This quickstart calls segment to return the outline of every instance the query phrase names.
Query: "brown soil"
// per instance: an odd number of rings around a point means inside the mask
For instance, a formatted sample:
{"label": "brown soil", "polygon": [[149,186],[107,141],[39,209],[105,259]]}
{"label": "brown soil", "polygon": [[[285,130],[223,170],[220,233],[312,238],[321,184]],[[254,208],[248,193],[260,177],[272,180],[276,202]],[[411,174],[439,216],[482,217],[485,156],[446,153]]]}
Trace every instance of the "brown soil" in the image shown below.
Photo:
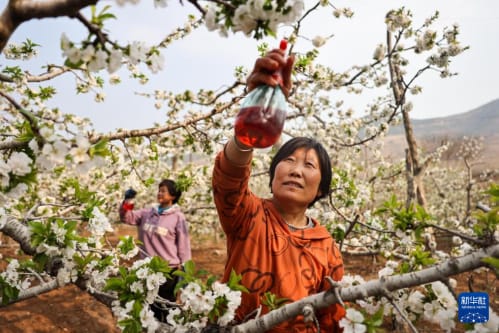
{"label": "brown soil", "polygon": [[[64,287],[0,308],[0,332],[5,333],[52,333],[57,332],[80,333],[92,333],[105,332],[116,333],[120,332],[109,308],[98,301],[86,292],[73,285]],[[199,240],[193,242],[193,259],[198,269],[203,269],[219,277],[223,271],[225,260],[225,245],[223,241],[216,243],[210,240]],[[499,309],[499,300],[497,293],[499,283],[492,273],[482,272],[484,273],[465,273],[457,276],[458,286],[456,292],[468,291],[468,282],[471,277],[474,291],[486,291],[489,295],[491,305],[497,313]],[[365,280],[377,278],[377,273],[383,265],[375,256],[344,256],[345,270],[351,274],[361,275]],[[0,245],[0,254],[5,258],[14,256],[17,251],[16,245],[2,237],[3,241]],[[421,322],[417,327],[420,332],[442,332],[438,327],[430,326],[426,323]],[[134,226],[118,225],[116,235],[123,234],[135,234]],[[404,332],[405,330],[392,327],[387,321],[384,326],[388,332]],[[455,332],[464,332],[463,324],[458,323]],[[5,261],[0,258],[0,272],[5,268]]]}

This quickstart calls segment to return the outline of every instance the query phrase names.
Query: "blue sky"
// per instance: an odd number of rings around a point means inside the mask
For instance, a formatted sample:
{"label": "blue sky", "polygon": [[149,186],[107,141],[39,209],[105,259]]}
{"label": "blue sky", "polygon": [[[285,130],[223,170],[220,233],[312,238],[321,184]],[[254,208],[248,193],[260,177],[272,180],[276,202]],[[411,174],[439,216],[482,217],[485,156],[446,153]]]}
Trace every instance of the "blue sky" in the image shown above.
{"label": "blue sky", "polygon": [[[428,74],[419,82],[424,88],[423,94],[411,98],[414,105],[412,117],[421,119],[445,116],[469,111],[498,98],[497,79],[499,75],[499,44],[495,41],[499,33],[499,0],[417,0],[409,1],[387,0],[343,0],[333,2],[339,7],[348,6],[356,13],[351,20],[332,20],[330,16],[316,17],[306,31],[308,36],[335,34],[333,38],[321,49],[321,61],[340,71],[356,64],[363,64],[369,62],[376,45],[385,39],[384,15],[389,9],[404,6],[412,10],[415,22],[420,22],[438,9],[440,14],[437,27],[449,26],[457,22],[461,28],[461,41],[471,48],[453,61],[452,70],[459,72],[459,76],[442,80],[435,74]],[[147,127],[164,119],[164,111],[154,109],[152,101],[136,95],[136,92],[151,92],[154,88],[177,91],[201,88],[217,89],[233,81],[233,68],[238,65],[251,67],[257,55],[256,47],[258,42],[239,34],[224,38],[202,28],[193,33],[189,38],[175,43],[163,53],[166,60],[164,71],[152,77],[150,86],[141,86],[130,82],[106,90],[107,98],[105,103],[100,104],[93,102],[93,97],[75,94],[73,77],[55,80],[54,85],[60,93],[53,103],[65,110],[92,119],[97,130],[108,131],[121,127],[130,129]],[[109,28],[112,38],[122,41],[144,40],[155,43],[182,22],[188,12],[195,12],[188,3],[183,7],[176,1],[170,0],[167,8],[154,9],[151,1],[142,0],[138,6],[129,5],[120,9],[110,2],[118,18]],[[64,31],[71,36],[82,36],[85,32],[77,22],[65,18],[34,20],[23,25],[17,30],[11,40],[18,42],[28,38],[42,45],[39,58],[34,62],[33,66],[55,62],[60,59],[59,38]],[[346,102],[360,114],[363,110],[362,97]],[[277,45],[277,40],[266,40]],[[31,70],[36,74],[36,66]]]}

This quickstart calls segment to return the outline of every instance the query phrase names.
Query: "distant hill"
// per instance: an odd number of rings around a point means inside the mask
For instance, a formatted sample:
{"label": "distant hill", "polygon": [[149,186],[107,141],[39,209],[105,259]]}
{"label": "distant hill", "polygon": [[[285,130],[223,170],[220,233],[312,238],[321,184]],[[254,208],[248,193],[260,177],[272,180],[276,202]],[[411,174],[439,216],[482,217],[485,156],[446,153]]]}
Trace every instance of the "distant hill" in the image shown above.
{"label": "distant hill", "polygon": [[[451,151],[456,151],[456,147],[460,145],[460,141],[464,136],[471,137],[483,137],[483,148],[480,160],[483,162],[481,168],[499,169],[499,99],[498,99],[470,111],[452,116],[424,119],[411,119],[418,146],[426,152],[432,152],[444,139],[454,142],[454,147],[449,149],[448,154],[450,159],[456,159],[455,154]],[[385,157],[397,160],[404,157],[407,145],[402,125],[390,128],[388,135],[384,139],[384,149],[383,154]]]}
{"label": "distant hill", "polygon": [[[425,119],[412,119],[413,129],[417,138],[422,138],[447,137],[452,138],[466,136],[482,136],[486,137],[499,135],[499,99],[495,100],[477,108],[467,112],[451,116]],[[400,125],[390,129],[388,135],[398,135],[403,134],[403,127]]]}

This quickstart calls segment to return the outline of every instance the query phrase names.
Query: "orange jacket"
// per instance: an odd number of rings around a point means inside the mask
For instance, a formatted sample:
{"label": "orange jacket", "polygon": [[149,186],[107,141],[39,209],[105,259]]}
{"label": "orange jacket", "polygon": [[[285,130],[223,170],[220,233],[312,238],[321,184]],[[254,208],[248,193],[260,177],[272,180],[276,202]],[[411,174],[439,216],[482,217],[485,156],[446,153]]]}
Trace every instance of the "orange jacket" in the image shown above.
{"label": "orange jacket", "polygon": [[[227,260],[223,281],[227,281],[233,268],[237,274],[242,275],[242,284],[251,292],[242,294],[242,301],[235,318],[240,321],[261,305],[261,298],[265,292],[269,291],[278,297],[295,301],[327,289],[329,285],[324,277],[329,276],[338,282],[344,274],[342,257],[334,241],[326,228],[313,219],[315,227],[291,232],[270,200],[259,198],[250,191],[248,185],[250,173],[250,166],[239,166],[232,164],[221,151],[216,158],[212,181],[215,202],[222,227],[227,237]],[[315,313],[321,325],[321,332],[340,332],[337,323],[345,315],[345,310],[338,303]],[[294,319],[273,328],[270,332],[316,332],[314,325],[303,323],[303,316]],[[263,314],[269,311],[264,305]]]}

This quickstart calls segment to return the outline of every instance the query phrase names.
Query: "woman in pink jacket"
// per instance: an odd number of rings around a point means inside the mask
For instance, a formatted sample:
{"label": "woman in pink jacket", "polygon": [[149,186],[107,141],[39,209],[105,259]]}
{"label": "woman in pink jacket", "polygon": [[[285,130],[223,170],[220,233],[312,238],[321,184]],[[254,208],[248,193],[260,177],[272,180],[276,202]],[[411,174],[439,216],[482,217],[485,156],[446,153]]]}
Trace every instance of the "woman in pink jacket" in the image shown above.
{"label": "woman in pink jacket", "polygon": [[[176,270],[181,269],[183,264],[187,261],[191,259],[191,249],[187,223],[185,217],[177,203],[182,193],[173,180],[167,179],[159,183],[157,197],[159,205],[156,207],[134,210],[134,205],[132,200],[135,195],[135,191],[128,190],[119,211],[121,221],[128,224],[137,225],[139,239],[142,243],[141,248],[141,257],[158,256],[169,262],[170,267]],[[158,295],[172,302],[176,302],[176,296],[174,293],[174,289],[178,281],[178,277],[171,274],[173,271],[169,274],[173,277],[167,280],[159,289]],[[159,320],[163,321],[165,314],[158,307],[153,304],[152,308]]]}

